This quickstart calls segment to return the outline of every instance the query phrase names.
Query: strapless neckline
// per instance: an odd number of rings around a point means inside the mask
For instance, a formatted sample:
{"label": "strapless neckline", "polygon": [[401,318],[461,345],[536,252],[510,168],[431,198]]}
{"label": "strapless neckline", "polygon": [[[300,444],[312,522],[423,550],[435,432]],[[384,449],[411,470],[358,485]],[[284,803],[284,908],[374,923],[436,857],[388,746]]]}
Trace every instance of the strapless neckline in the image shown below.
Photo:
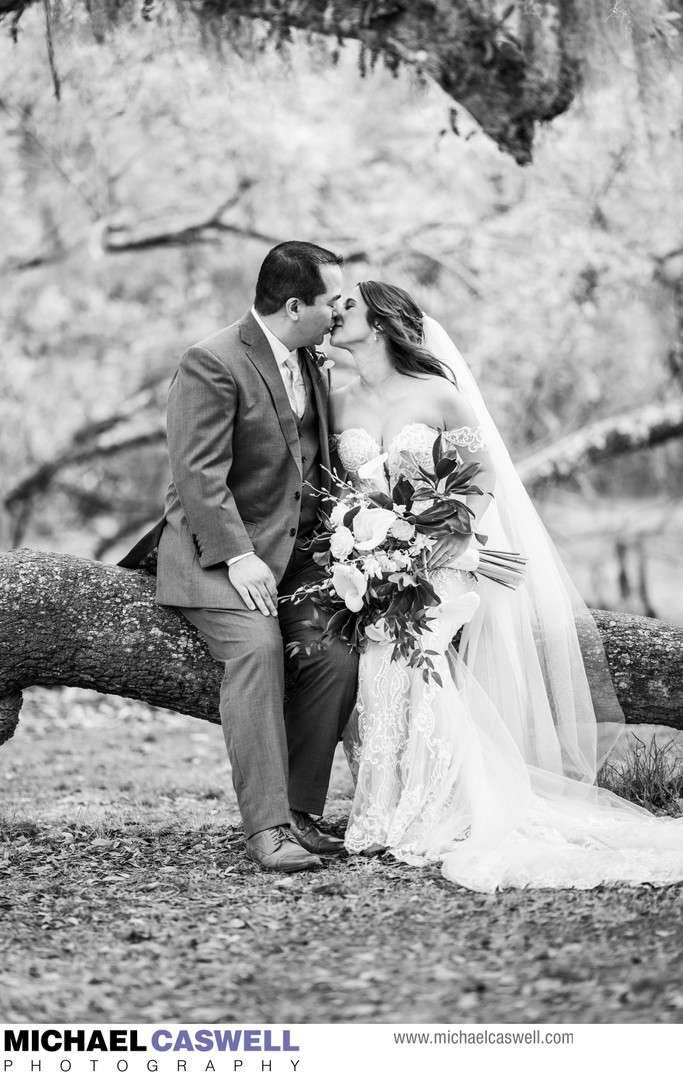
{"label": "strapless neckline", "polygon": [[396,433],[389,442],[386,448],[383,448],[380,441],[376,438],[363,427],[348,427],[333,436],[338,439],[347,433],[358,433],[363,434],[378,448],[378,455],[390,452],[393,445],[406,431],[413,429],[425,429],[438,435],[439,433],[444,432],[435,427],[423,422],[413,422],[405,425]]}
{"label": "strapless neckline", "polygon": [[[410,479],[418,477],[420,467],[431,471],[433,467],[433,447],[437,438],[443,437],[448,445],[466,453],[467,458],[486,447],[480,427],[462,427],[456,430],[443,430],[424,422],[412,422],[404,425],[389,441],[384,449],[380,441],[363,427],[349,427],[330,438],[330,447],[337,452],[341,464],[348,477],[360,488],[369,488],[362,483],[377,481],[377,475],[361,479],[358,474],[360,468],[375,461],[383,465],[390,482],[394,482],[401,473]],[[411,458],[405,457],[409,453]]]}

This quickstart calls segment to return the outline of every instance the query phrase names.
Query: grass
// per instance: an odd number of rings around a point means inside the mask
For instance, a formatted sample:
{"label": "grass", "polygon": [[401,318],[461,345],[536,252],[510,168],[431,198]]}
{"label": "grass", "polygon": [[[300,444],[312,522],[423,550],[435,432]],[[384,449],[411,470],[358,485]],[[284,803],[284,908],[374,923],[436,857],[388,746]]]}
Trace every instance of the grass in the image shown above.
{"label": "grass", "polygon": [[648,741],[631,734],[631,751],[625,757],[607,761],[599,775],[599,784],[620,796],[638,804],[656,814],[678,816],[683,815],[683,759],[679,744],[672,737],[662,743],[655,739]]}
{"label": "grass", "polygon": [[[398,1023],[680,1022],[683,1015],[683,931],[680,925],[681,887],[512,892],[492,896],[466,892],[445,882],[436,867],[417,869],[362,857],[329,861],[322,872],[289,876],[265,875],[246,859],[219,728],[129,702],[72,691],[33,691],[28,694],[19,731],[1,751],[0,886],[1,939],[0,1010],[6,1023],[200,1022],[205,1023],[391,1022]],[[339,833],[348,810],[351,787],[344,761],[336,760],[326,818]]]}

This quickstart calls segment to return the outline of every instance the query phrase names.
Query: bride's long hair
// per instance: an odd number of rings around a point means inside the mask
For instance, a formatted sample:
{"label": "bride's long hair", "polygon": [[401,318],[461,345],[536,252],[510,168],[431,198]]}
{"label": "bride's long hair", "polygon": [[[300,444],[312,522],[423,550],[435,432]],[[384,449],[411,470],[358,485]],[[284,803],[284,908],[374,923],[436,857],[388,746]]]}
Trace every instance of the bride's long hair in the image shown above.
{"label": "bride's long hair", "polygon": [[405,290],[394,285],[371,280],[358,282],[358,287],[362,298],[367,307],[367,319],[370,326],[382,332],[387,342],[388,352],[395,369],[400,373],[410,377],[418,377],[422,374],[442,377],[454,382],[454,374],[424,346],[423,311]]}

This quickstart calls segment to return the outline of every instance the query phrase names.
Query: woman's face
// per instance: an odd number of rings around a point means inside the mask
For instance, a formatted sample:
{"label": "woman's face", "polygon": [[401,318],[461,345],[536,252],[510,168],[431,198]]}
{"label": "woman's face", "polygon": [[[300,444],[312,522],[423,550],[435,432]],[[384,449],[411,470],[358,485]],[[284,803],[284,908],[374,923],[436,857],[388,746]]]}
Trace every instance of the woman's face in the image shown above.
{"label": "woman's face", "polygon": [[368,308],[362,298],[359,287],[356,287],[346,298],[336,316],[336,320],[330,336],[330,343],[335,347],[352,349],[368,340],[375,333],[367,321]]}

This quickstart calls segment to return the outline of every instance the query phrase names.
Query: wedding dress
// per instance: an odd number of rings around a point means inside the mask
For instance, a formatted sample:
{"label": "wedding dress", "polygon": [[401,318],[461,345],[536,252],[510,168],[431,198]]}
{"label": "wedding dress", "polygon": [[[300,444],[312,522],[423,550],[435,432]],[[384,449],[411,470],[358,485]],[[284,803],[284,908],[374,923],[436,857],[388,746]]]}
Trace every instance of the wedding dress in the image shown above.
{"label": "wedding dress", "polygon": [[[495,509],[481,522],[493,548],[507,548],[538,559],[526,582],[514,592],[468,571],[466,560],[432,572],[431,579],[440,596],[426,645],[440,654],[434,661],[443,686],[400,660],[391,661],[393,646],[380,629],[369,628],[367,648],[360,655],[357,707],[345,733],[345,748],[356,784],[345,844],[352,854],[385,846],[396,858],[415,865],[440,860],[444,877],[469,889],[486,892],[508,887],[589,888],[602,884],[668,884],[683,880],[683,819],[660,818],[594,785],[602,740],[606,752],[617,737],[620,716],[593,621],[581,648],[575,625],[582,606],[561,575],[539,521],[522,513],[525,534],[515,534],[515,516],[522,495],[506,468],[507,452],[490,442],[499,436],[477,397],[481,425],[448,431],[445,437],[467,461],[488,452],[496,467]],[[407,424],[387,447],[385,469],[392,486],[401,473],[411,476],[403,451],[431,470],[433,444],[440,431],[420,422]],[[384,459],[381,447],[366,430],[352,427],[333,437],[333,445],[350,482],[363,489],[368,464]],[[462,637],[457,653],[451,641],[461,627]],[[509,515],[505,503],[515,501]]]}

